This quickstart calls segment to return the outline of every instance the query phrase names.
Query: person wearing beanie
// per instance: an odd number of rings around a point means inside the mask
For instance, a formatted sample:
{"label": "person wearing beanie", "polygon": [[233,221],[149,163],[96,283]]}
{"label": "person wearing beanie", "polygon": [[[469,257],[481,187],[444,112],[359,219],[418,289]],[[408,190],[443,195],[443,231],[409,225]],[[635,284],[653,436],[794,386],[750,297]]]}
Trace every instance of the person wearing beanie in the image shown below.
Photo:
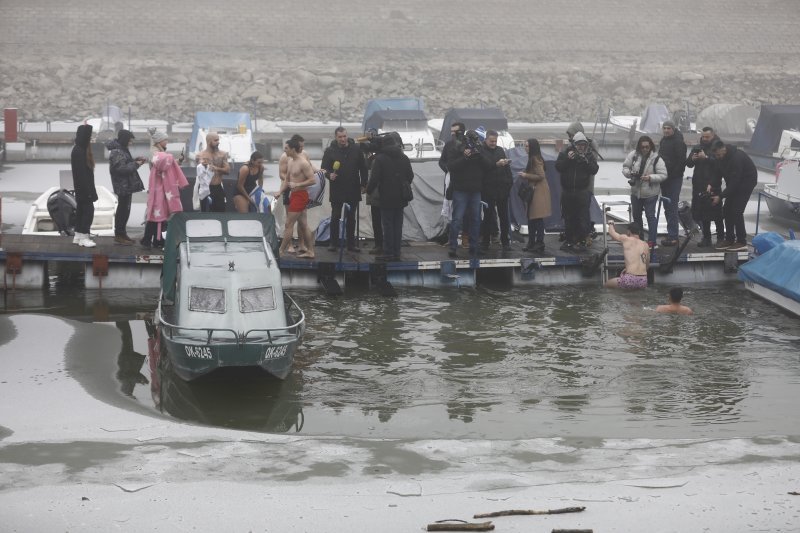
{"label": "person wearing beanie", "polygon": [[664,201],[664,211],[667,222],[667,230],[668,236],[661,241],[662,246],[674,246],[678,244],[679,221],[678,214],[678,204],[683,181],[683,176],[685,169],[687,153],[687,148],[682,134],[677,130],[674,121],[668,120],[662,123],[662,137],[659,143],[658,153],[665,163],[667,168],[667,179],[661,183],[661,195],[668,201]]}
{"label": "person wearing beanie", "polygon": [[109,142],[105,145],[109,150],[109,167],[113,189],[118,199],[118,203],[115,215],[115,232],[114,243],[124,245],[131,245],[135,242],[127,235],[127,224],[129,220],[133,193],[144,190],[144,186],[137,169],[146,162],[146,158],[142,157],[133,158],[129,150],[130,141],[135,138],[133,133],[125,129],[120,129],[116,139]]}

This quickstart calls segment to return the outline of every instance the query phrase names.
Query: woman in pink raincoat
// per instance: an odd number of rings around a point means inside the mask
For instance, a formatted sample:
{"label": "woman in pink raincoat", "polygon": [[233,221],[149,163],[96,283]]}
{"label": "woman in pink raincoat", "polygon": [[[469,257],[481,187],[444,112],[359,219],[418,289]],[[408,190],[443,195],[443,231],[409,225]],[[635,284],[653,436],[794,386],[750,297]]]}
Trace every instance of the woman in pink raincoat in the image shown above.
{"label": "woman in pink raincoat", "polygon": [[145,217],[146,222],[145,233],[141,243],[146,248],[163,245],[162,233],[166,227],[166,222],[172,213],[183,211],[180,196],[180,189],[189,185],[188,181],[172,155],[163,151],[156,151],[152,157]]}

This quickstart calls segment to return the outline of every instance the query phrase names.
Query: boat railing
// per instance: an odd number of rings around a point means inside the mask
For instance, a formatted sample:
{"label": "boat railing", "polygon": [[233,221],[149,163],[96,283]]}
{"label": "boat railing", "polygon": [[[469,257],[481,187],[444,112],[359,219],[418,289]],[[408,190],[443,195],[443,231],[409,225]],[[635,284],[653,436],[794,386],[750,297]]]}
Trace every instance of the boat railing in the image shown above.
{"label": "boat railing", "polygon": [[286,326],[271,328],[255,328],[242,333],[229,328],[217,328],[182,326],[172,324],[166,321],[160,309],[158,311],[158,321],[162,327],[162,332],[170,339],[188,332],[204,332],[206,336],[206,344],[210,345],[214,342],[228,342],[234,339],[239,346],[255,341],[256,334],[266,335],[267,341],[271,343],[286,337],[297,338],[302,334],[305,319],[305,315],[293,299],[287,295],[284,296],[288,299],[285,310],[287,314],[294,322]]}

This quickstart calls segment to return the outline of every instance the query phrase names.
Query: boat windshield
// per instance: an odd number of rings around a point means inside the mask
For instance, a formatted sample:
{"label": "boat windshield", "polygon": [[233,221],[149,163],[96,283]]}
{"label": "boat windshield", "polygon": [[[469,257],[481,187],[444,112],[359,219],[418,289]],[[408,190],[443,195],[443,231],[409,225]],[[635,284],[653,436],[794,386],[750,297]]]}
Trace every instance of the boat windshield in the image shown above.
{"label": "boat windshield", "polygon": [[239,304],[241,313],[246,313],[275,310],[275,298],[273,286],[267,286],[265,287],[250,288],[240,290]]}
{"label": "boat windshield", "polygon": [[189,309],[193,311],[224,314],[226,312],[225,295],[225,291],[221,289],[192,286],[190,289],[189,305]]}

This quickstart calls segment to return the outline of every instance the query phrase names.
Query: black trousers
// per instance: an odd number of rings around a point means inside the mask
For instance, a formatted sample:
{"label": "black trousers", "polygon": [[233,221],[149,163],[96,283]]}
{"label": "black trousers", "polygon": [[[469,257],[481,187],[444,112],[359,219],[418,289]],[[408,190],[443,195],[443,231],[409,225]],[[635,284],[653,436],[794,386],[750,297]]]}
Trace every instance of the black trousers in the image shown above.
{"label": "black trousers", "polygon": [[[332,203],[330,227],[331,245],[338,246],[340,234],[340,221],[344,203],[342,202]],[[355,237],[357,210],[358,203],[351,203],[351,208],[347,214],[346,227],[345,226],[346,238],[346,243],[348,247],[355,246],[356,242]]]}
{"label": "black trousers", "polygon": [[371,214],[372,226],[374,235],[375,247],[379,248],[383,248],[384,239],[383,234],[382,213],[381,208],[377,206],[371,205]]}
{"label": "black trousers", "polygon": [[567,242],[574,244],[584,240],[588,235],[590,198],[590,194],[588,190],[582,190],[578,191],[562,191],[561,203],[562,209],[562,214],[565,224],[565,236]]}
{"label": "black trousers", "polygon": [[87,199],[76,199],[76,219],[75,232],[85,234],[89,234],[94,214],[94,206],[92,201]]}
{"label": "black trousers", "polygon": [[115,236],[127,236],[127,224],[129,219],[131,208],[132,198],[132,194],[118,194],[118,203],[115,215]]}
{"label": "black trousers", "polygon": [[501,199],[482,200],[488,205],[483,208],[483,220],[481,226],[481,234],[484,242],[488,242],[489,238],[497,227],[497,220],[499,216],[499,229],[501,241],[503,245],[509,244],[509,230],[510,224],[509,220],[508,197]]}
{"label": "black trousers", "polygon": [[752,192],[752,188],[743,192],[725,198],[723,210],[727,240],[742,243],[746,243],[746,233],[744,217],[745,208]]}

